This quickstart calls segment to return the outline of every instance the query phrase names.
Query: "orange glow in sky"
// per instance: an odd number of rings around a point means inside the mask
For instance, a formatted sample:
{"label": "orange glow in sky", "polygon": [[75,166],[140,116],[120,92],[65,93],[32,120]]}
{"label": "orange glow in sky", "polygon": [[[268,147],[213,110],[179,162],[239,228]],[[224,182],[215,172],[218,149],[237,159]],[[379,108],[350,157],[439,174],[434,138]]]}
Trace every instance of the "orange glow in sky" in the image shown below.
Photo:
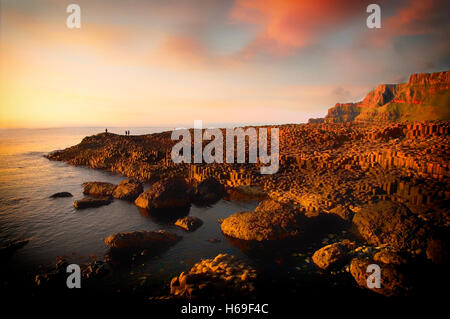
{"label": "orange glow in sky", "polygon": [[[439,6],[446,2],[413,0],[383,6],[386,27],[378,32],[365,28],[365,4],[360,1],[345,1],[319,0],[314,1],[224,0],[174,1],[77,1],[81,8],[81,29],[67,29],[66,24],[66,4],[56,0],[26,1],[3,0],[1,4],[0,63],[0,127],[109,126],[171,126],[192,124],[196,118],[208,123],[304,123],[308,118],[323,116],[328,108],[339,102],[358,101],[378,83],[402,81],[409,73],[437,71],[448,67],[449,47],[443,39],[449,22],[439,29],[434,26],[434,20],[439,18]],[[422,44],[427,37],[427,50],[417,50]]]}

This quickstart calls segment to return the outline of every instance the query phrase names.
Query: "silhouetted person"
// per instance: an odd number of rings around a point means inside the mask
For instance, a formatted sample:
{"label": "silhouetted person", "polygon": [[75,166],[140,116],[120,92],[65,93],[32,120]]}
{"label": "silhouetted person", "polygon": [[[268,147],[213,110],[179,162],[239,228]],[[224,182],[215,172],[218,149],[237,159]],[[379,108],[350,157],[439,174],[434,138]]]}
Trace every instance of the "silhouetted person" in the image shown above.
{"label": "silhouetted person", "polygon": [[105,133],[108,133],[108,131],[106,127],[105,129]]}

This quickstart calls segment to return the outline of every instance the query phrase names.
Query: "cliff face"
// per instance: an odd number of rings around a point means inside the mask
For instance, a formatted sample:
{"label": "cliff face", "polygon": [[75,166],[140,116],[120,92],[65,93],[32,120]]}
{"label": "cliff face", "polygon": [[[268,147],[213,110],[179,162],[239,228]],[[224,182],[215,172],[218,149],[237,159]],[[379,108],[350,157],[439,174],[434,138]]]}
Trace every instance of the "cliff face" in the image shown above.
{"label": "cliff face", "polygon": [[381,84],[376,89],[369,92],[361,102],[355,103],[336,104],[333,108],[329,109],[327,115],[324,119],[324,123],[337,123],[353,121],[400,121],[446,120],[450,119],[450,71],[429,73],[411,75],[408,83],[394,84]]}
{"label": "cliff face", "polygon": [[337,103],[334,107],[328,110],[328,113],[324,120],[325,123],[337,123],[354,121],[356,117],[360,114],[360,105],[353,103],[347,103],[343,104]]}

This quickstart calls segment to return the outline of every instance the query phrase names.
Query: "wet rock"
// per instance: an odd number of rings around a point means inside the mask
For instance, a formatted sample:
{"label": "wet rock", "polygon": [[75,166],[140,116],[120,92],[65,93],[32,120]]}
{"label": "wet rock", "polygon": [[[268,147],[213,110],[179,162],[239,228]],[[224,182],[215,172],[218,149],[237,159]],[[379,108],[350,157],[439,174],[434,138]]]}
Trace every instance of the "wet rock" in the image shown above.
{"label": "wet rock", "polygon": [[114,190],[112,194],[113,198],[128,200],[133,201],[143,192],[143,188],[142,183],[135,181],[131,179],[130,179],[120,182]]}
{"label": "wet rock", "polygon": [[312,259],[315,265],[319,268],[325,270],[344,264],[348,255],[347,256],[348,249],[344,244],[340,243],[335,243],[325,246],[318,250],[313,254]]}
{"label": "wet rock", "polygon": [[190,206],[190,199],[188,193],[188,186],[184,179],[178,178],[171,178],[154,182],[148,190],[140,194],[138,198],[135,200],[135,204],[139,207],[146,209],[146,210],[157,209],[184,208]]}
{"label": "wet rock", "polygon": [[370,204],[363,207],[360,212],[356,213],[353,219],[353,223],[356,227],[362,237],[369,243],[377,246],[386,244],[393,248],[398,250],[405,249],[415,249],[421,246],[423,231],[420,227],[420,222],[410,211],[407,207],[399,203],[388,201],[381,201],[375,204]]}
{"label": "wet rock", "polygon": [[96,196],[111,196],[116,186],[116,185],[110,183],[102,182],[85,182],[87,183],[83,183],[83,194],[87,195]]}
{"label": "wet rock", "polygon": [[[351,274],[359,286],[365,288],[369,289],[377,293],[388,296],[399,295],[405,295],[410,288],[406,278],[400,267],[398,265],[378,263],[371,260],[360,258],[355,258],[351,261],[350,270]],[[366,272],[369,265],[374,263],[379,265],[381,270],[381,288],[368,288],[367,279],[370,274]]]}
{"label": "wet rock", "polygon": [[67,192],[60,192],[56,193],[50,196],[50,198],[60,198],[69,197],[73,197],[73,195],[71,193]]}
{"label": "wet rock", "polygon": [[225,190],[224,186],[215,178],[207,178],[201,182],[194,188],[193,201],[199,204],[211,204],[219,200],[224,196]]}
{"label": "wet rock", "polygon": [[157,249],[163,246],[171,245],[177,242],[180,238],[179,236],[163,230],[156,231],[136,231],[132,232],[116,233],[111,235],[105,239],[105,243],[108,247],[116,249]]}
{"label": "wet rock", "polygon": [[81,209],[97,207],[110,204],[112,200],[111,199],[110,197],[102,197],[94,198],[86,197],[80,200],[76,200],[74,203],[74,207],[77,209]]}
{"label": "wet rock", "polygon": [[298,236],[300,224],[298,214],[288,207],[276,202],[272,200],[265,200],[258,205],[254,212],[241,212],[234,214],[222,221],[221,228],[223,233],[231,237],[246,240],[254,240],[258,241],[271,240],[279,240]]}
{"label": "wet rock", "polygon": [[170,292],[172,296],[179,298],[211,298],[212,295],[216,298],[233,296],[234,297],[248,297],[252,295],[255,289],[256,271],[249,266],[239,261],[233,256],[225,254],[219,254],[213,259],[209,259],[203,260],[192,267],[189,272],[180,274],[179,276],[172,279],[170,285]]}
{"label": "wet rock", "polygon": [[175,225],[188,231],[193,231],[195,230],[203,224],[203,221],[200,219],[196,217],[192,216],[186,216],[186,217],[178,219],[175,223]]}

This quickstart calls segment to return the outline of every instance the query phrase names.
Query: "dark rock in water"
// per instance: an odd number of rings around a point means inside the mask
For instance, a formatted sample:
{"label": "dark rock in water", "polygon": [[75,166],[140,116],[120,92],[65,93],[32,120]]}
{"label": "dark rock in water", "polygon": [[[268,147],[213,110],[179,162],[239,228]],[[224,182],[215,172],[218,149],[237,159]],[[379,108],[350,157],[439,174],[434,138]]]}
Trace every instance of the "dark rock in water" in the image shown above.
{"label": "dark rock in water", "polygon": [[73,197],[73,195],[71,193],[67,192],[60,192],[56,193],[50,196],[50,198],[60,198],[69,197]]}
{"label": "dark rock in water", "polygon": [[317,267],[324,270],[338,266],[343,265],[346,261],[348,256],[349,244],[343,244],[345,243],[337,242],[339,243],[334,243],[323,247],[315,252],[312,257],[312,260]]}
{"label": "dark rock in water", "polygon": [[95,207],[99,207],[101,206],[110,204],[112,201],[110,197],[102,197],[94,198],[86,197],[80,200],[76,200],[74,203],[74,207],[78,209],[82,209]]}
{"label": "dark rock in water", "polygon": [[43,288],[61,289],[66,287],[65,282],[67,275],[66,270],[69,263],[64,259],[58,257],[56,263],[55,268],[49,271],[35,276],[35,283],[38,287]]}
{"label": "dark rock in water", "polygon": [[295,237],[299,235],[300,219],[298,214],[290,208],[272,200],[265,200],[258,205],[254,212],[241,212],[234,214],[222,221],[221,228],[223,233],[231,237],[246,240],[254,240],[258,241],[273,240],[278,240]]}
{"label": "dark rock in water", "polygon": [[369,243],[377,246],[386,244],[395,249],[418,249],[422,244],[424,231],[420,226],[420,221],[410,211],[407,207],[399,203],[388,201],[381,201],[375,204],[370,204],[363,207],[360,212],[356,213],[353,219],[353,223],[357,228],[361,236]]}
{"label": "dark rock in water", "polygon": [[139,196],[135,201],[136,205],[147,210],[158,209],[182,208],[190,206],[190,199],[188,193],[188,186],[185,180],[180,178],[170,178],[168,179],[164,179],[153,183],[149,189],[141,194]]}
{"label": "dark rock in water", "polygon": [[0,257],[3,257],[8,256],[15,252],[17,250],[21,248],[26,245],[29,241],[29,239],[24,239],[26,240],[17,240],[11,241],[1,246],[0,247]]}
{"label": "dark rock in water", "polygon": [[129,179],[121,182],[120,182],[114,190],[112,194],[113,197],[119,199],[123,199],[133,201],[143,192],[143,188],[142,183],[135,181],[131,179]]}
{"label": "dark rock in water", "polygon": [[112,273],[112,267],[110,264],[103,261],[92,261],[88,266],[83,272],[82,275],[87,279],[101,279],[107,276]]}
{"label": "dark rock in water", "polygon": [[200,204],[211,204],[219,200],[224,196],[225,192],[225,188],[217,179],[213,178],[207,178],[201,182],[195,187],[193,197],[193,202]]}
{"label": "dark rock in water", "polygon": [[190,216],[186,216],[186,217],[178,219],[175,223],[175,225],[188,231],[193,231],[195,230],[203,224],[203,221],[200,219],[196,217]]}
{"label": "dark rock in water", "polygon": [[[66,282],[69,273],[67,273],[67,268],[70,264],[64,259],[58,257],[56,264],[54,268],[44,273],[39,274],[35,276],[35,284],[40,288],[52,289],[52,291],[63,291],[67,289]],[[81,266],[81,278],[82,286],[88,279],[90,283],[91,279],[101,279],[112,273],[112,268],[110,264],[103,261],[94,261],[86,265]]]}
{"label": "dark rock in water", "polygon": [[219,254],[213,259],[209,259],[203,260],[192,267],[188,273],[181,273],[178,277],[174,277],[171,281],[170,286],[170,292],[173,297],[180,298],[207,298],[212,296],[217,297],[227,297],[231,296],[238,297],[248,297],[254,294],[255,286],[255,282],[257,275],[255,270],[249,266],[239,261],[233,256],[225,254]]}
{"label": "dark rock in water", "polygon": [[157,249],[163,246],[171,245],[176,243],[180,238],[179,236],[163,230],[156,231],[138,231],[130,232],[118,233],[111,235],[105,239],[105,244],[109,247],[115,249]]}
{"label": "dark rock in water", "polygon": [[[351,261],[350,270],[351,274],[359,286],[365,288],[369,289],[377,293],[388,296],[401,295],[405,295],[410,288],[410,284],[406,277],[407,277],[403,271],[401,266],[393,264],[385,264],[362,258],[355,258]],[[368,288],[367,279],[370,273],[367,273],[367,269],[370,264],[376,264],[380,266],[381,272],[381,288]]]}
{"label": "dark rock in water", "polygon": [[83,194],[87,195],[96,196],[111,196],[116,187],[116,185],[110,183],[102,182],[85,182],[87,183],[83,183]]}

